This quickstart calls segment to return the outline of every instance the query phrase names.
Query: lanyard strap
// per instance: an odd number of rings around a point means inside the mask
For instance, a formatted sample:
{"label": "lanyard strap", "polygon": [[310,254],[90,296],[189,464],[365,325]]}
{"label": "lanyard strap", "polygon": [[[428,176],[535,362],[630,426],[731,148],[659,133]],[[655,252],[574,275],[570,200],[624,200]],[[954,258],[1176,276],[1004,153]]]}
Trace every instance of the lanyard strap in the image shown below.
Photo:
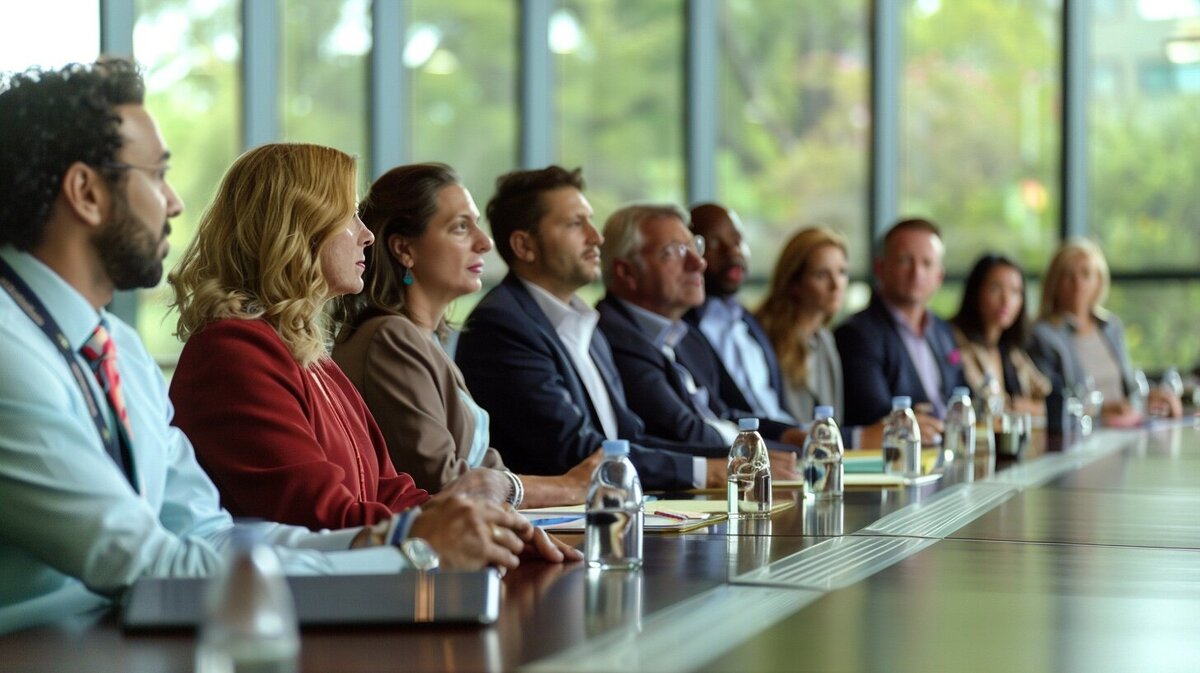
{"label": "lanyard strap", "polygon": [[85,402],[102,442],[109,454],[121,469],[136,492],[137,486],[132,474],[132,458],[128,440],[118,421],[118,432],[112,433],[93,390],[88,383],[84,369],[71,349],[69,341],[41,301],[25,282],[5,260],[0,257],[0,284],[8,293],[31,321],[40,327],[50,341],[55,344],[69,368],[84,397]]}

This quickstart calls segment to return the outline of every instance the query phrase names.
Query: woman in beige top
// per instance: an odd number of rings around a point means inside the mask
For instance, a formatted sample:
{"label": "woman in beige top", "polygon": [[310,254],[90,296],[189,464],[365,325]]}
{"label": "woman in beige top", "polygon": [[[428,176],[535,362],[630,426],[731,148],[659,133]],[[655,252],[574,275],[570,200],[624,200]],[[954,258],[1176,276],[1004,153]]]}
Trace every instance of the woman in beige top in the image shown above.
{"label": "woman in beige top", "polygon": [[974,393],[984,394],[985,382],[991,381],[994,387],[990,392],[1003,394],[1010,409],[1040,415],[1045,415],[1045,398],[1051,391],[1050,381],[1037,368],[1025,350],[1031,332],[1025,309],[1025,284],[1022,270],[1014,261],[1002,255],[986,254],[978,260],[968,275],[959,311],[951,321],[962,358],[965,379]]}
{"label": "woman in beige top", "polygon": [[[461,372],[442,347],[448,331],[444,315],[451,301],[480,289],[484,254],[492,248],[492,241],[478,226],[479,210],[451,167],[430,162],[394,168],[374,182],[359,211],[378,242],[368,253],[365,291],[344,300],[334,313],[340,328],[332,355],[362,395],[383,433],[396,468],[412,475],[418,485],[434,493],[471,468],[505,469],[499,453],[488,445],[488,415],[468,394]],[[522,492],[525,507],[582,503],[592,472],[599,459],[599,451],[562,476],[516,476],[506,470],[515,492]]]}

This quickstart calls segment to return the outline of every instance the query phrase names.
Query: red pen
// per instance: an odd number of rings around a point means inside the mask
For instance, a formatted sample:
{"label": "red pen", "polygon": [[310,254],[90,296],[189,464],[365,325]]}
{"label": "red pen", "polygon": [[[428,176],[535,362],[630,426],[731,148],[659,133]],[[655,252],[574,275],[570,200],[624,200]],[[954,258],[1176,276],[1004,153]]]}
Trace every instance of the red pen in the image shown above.
{"label": "red pen", "polygon": [[688,520],[688,517],[677,513],[659,510],[656,510],[650,513],[653,515],[660,516],[671,519],[684,521]]}

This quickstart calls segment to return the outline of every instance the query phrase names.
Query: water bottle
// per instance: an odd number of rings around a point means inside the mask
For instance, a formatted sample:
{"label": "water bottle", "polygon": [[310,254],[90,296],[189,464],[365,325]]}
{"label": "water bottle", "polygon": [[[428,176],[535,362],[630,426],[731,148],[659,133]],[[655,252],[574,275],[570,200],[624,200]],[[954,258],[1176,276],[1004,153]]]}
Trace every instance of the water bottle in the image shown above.
{"label": "water bottle", "polygon": [[1137,369],[1134,373],[1134,383],[1129,395],[1129,401],[1132,409],[1140,415],[1143,416],[1147,415],[1148,409],[1147,404],[1151,389],[1148,377],[1142,369]]}
{"label": "water bottle", "polygon": [[919,476],[921,472],[921,442],[920,429],[911,407],[911,396],[897,396],[892,398],[892,412],[885,418],[883,436],[884,472],[909,477]]}
{"label": "water bottle", "polygon": [[944,422],[944,452],[947,461],[974,460],[976,441],[976,418],[970,397],[970,390],[963,385],[954,389],[947,403],[947,410]]}
{"label": "water bottle", "polygon": [[833,408],[829,406],[817,406],[815,410],[815,419],[810,429],[803,446],[804,474],[808,491],[818,499],[841,498],[843,494],[843,461],[844,449],[840,430],[833,416]]}
{"label": "water bottle", "polygon": [[1160,385],[1162,389],[1170,393],[1176,397],[1182,398],[1185,390],[1184,382],[1180,373],[1176,367],[1172,366],[1167,369],[1163,374]]}
{"label": "water bottle", "polygon": [[604,569],[639,569],[643,562],[643,532],[644,516],[642,487],[636,471],[629,459],[629,442],[625,440],[605,440],[602,445],[604,458],[593,474],[586,498],[585,557],[588,567]]}
{"label": "water bottle", "polygon": [[300,636],[292,598],[277,555],[249,529],[236,528],[226,566],[208,583],[205,619],[201,627],[196,653],[196,673],[296,673],[299,669]]}
{"label": "water bottle", "polygon": [[[1079,415],[1078,430],[1078,437],[1085,437],[1090,435],[1094,427],[1098,426],[1100,421],[1100,412],[1103,402],[1103,394],[1096,387],[1093,377],[1088,376],[1075,384],[1073,397],[1078,403],[1081,410]],[[1069,398],[1068,405],[1073,409],[1074,405]]]}
{"label": "water bottle", "polygon": [[729,518],[762,518],[769,517],[772,505],[770,464],[765,443],[757,431],[759,424],[758,418],[741,418],[739,422],[739,433],[731,446],[727,469],[727,510]]}

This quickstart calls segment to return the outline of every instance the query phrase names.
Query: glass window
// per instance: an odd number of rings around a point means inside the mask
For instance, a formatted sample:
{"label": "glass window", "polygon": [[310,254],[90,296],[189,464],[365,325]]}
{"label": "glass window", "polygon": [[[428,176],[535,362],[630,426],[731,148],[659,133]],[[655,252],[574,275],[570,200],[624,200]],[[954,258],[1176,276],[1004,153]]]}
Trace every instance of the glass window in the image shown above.
{"label": "glass window", "polygon": [[848,238],[851,273],[864,274],[869,267],[869,237],[866,207],[868,172],[869,113],[868,106],[867,3],[863,1],[830,3],[822,0],[804,0],[798,8],[796,0],[732,0],[721,5],[720,142],[718,153],[718,200],[739,212],[755,255],[750,273],[756,277],[768,279],[782,241],[801,228],[818,223],[833,227]]}
{"label": "glass window", "polygon": [[[211,200],[221,176],[239,152],[239,93],[240,26],[237,0],[211,0],[202,3],[177,0],[138,0],[134,39],[134,55],[146,71],[148,109],[156,117],[172,155],[170,181],[184,203],[184,213],[171,222],[171,250],[164,267],[170,270],[192,237],[201,214]],[[172,293],[165,282],[155,288],[139,292],[137,324],[150,352],[164,362],[173,362],[183,345],[174,335],[177,314],[166,312]]]}
{"label": "glass window", "polygon": [[[517,167],[517,3],[513,2],[475,2],[471,0],[414,0],[411,5],[403,59],[409,73],[412,156],[414,161],[439,161],[454,167],[475,200],[482,214],[492,193],[496,177]],[[497,282],[508,270],[494,250],[485,259],[484,282]],[[474,298],[464,298],[463,302],[474,303]]]}
{"label": "glass window", "polygon": [[582,165],[589,186],[588,196],[600,224],[614,209],[630,201],[671,201],[685,206],[683,151],[684,14],[680,3],[637,0],[558,0],[552,13],[548,38],[555,61],[555,115],[558,162],[569,168]]}
{"label": "glass window", "polygon": [[1197,335],[1196,307],[1200,305],[1200,282],[1183,279],[1175,281],[1122,281],[1114,285],[1105,306],[1121,318],[1125,326],[1127,345],[1133,365],[1149,372],[1159,372],[1173,365],[1185,373],[1200,364],[1200,339]]}
{"label": "glass window", "polygon": [[280,4],[283,50],[281,69],[283,140],[315,143],[333,147],[356,156],[360,167],[360,188],[365,191],[367,177],[365,169],[369,164],[369,148],[367,139],[368,69],[367,57],[371,47],[370,0],[285,0]]}
{"label": "glass window", "polygon": [[[1195,329],[1195,308],[1200,300],[1200,229],[1196,225],[1196,214],[1200,212],[1200,194],[1194,186],[1195,158],[1200,151],[1200,118],[1195,112],[1200,101],[1197,83],[1200,66],[1200,36],[1194,20],[1200,3],[1137,1],[1137,13],[1122,17],[1092,16],[1091,60],[1108,64],[1121,79],[1115,96],[1104,90],[1091,92],[1089,124],[1090,232],[1105,251],[1115,277],[1108,306],[1125,320],[1133,362],[1151,372],[1173,365],[1190,368],[1200,357],[1200,338]],[[1147,282],[1120,279],[1122,272],[1179,272],[1180,280]]]}
{"label": "glass window", "polygon": [[942,225],[947,251],[947,268],[950,273],[965,273],[981,253],[992,250],[1008,254],[1033,270],[1043,267],[1057,240],[1059,204],[1060,92],[1061,0],[910,0],[904,15],[904,64],[901,83],[900,214],[926,216]]}
{"label": "glass window", "polygon": [[1111,23],[1096,18],[1093,24],[1092,59],[1118,65],[1112,69],[1128,79],[1120,84],[1118,97],[1094,91],[1090,112],[1090,130],[1091,230],[1108,254],[1114,271],[1148,269],[1185,269],[1195,272],[1195,261],[1200,255],[1200,228],[1195,227],[1195,214],[1200,212],[1200,191],[1194,189],[1195,157],[1200,151],[1200,116],[1195,114],[1200,92],[1182,85],[1194,79],[1200,53],[1193,62],[1171,63],[1163,46],[1189,24],[1185,21],[1150,21],[1130,18]]}
{"label": "glass window", "polygon": [[23,71],[32,66],[57,67],[73,62],[93,62],[100,50],[99,0],[44,0],[39,2],[17,2],[5,3],[0,29],[0,72]]}

